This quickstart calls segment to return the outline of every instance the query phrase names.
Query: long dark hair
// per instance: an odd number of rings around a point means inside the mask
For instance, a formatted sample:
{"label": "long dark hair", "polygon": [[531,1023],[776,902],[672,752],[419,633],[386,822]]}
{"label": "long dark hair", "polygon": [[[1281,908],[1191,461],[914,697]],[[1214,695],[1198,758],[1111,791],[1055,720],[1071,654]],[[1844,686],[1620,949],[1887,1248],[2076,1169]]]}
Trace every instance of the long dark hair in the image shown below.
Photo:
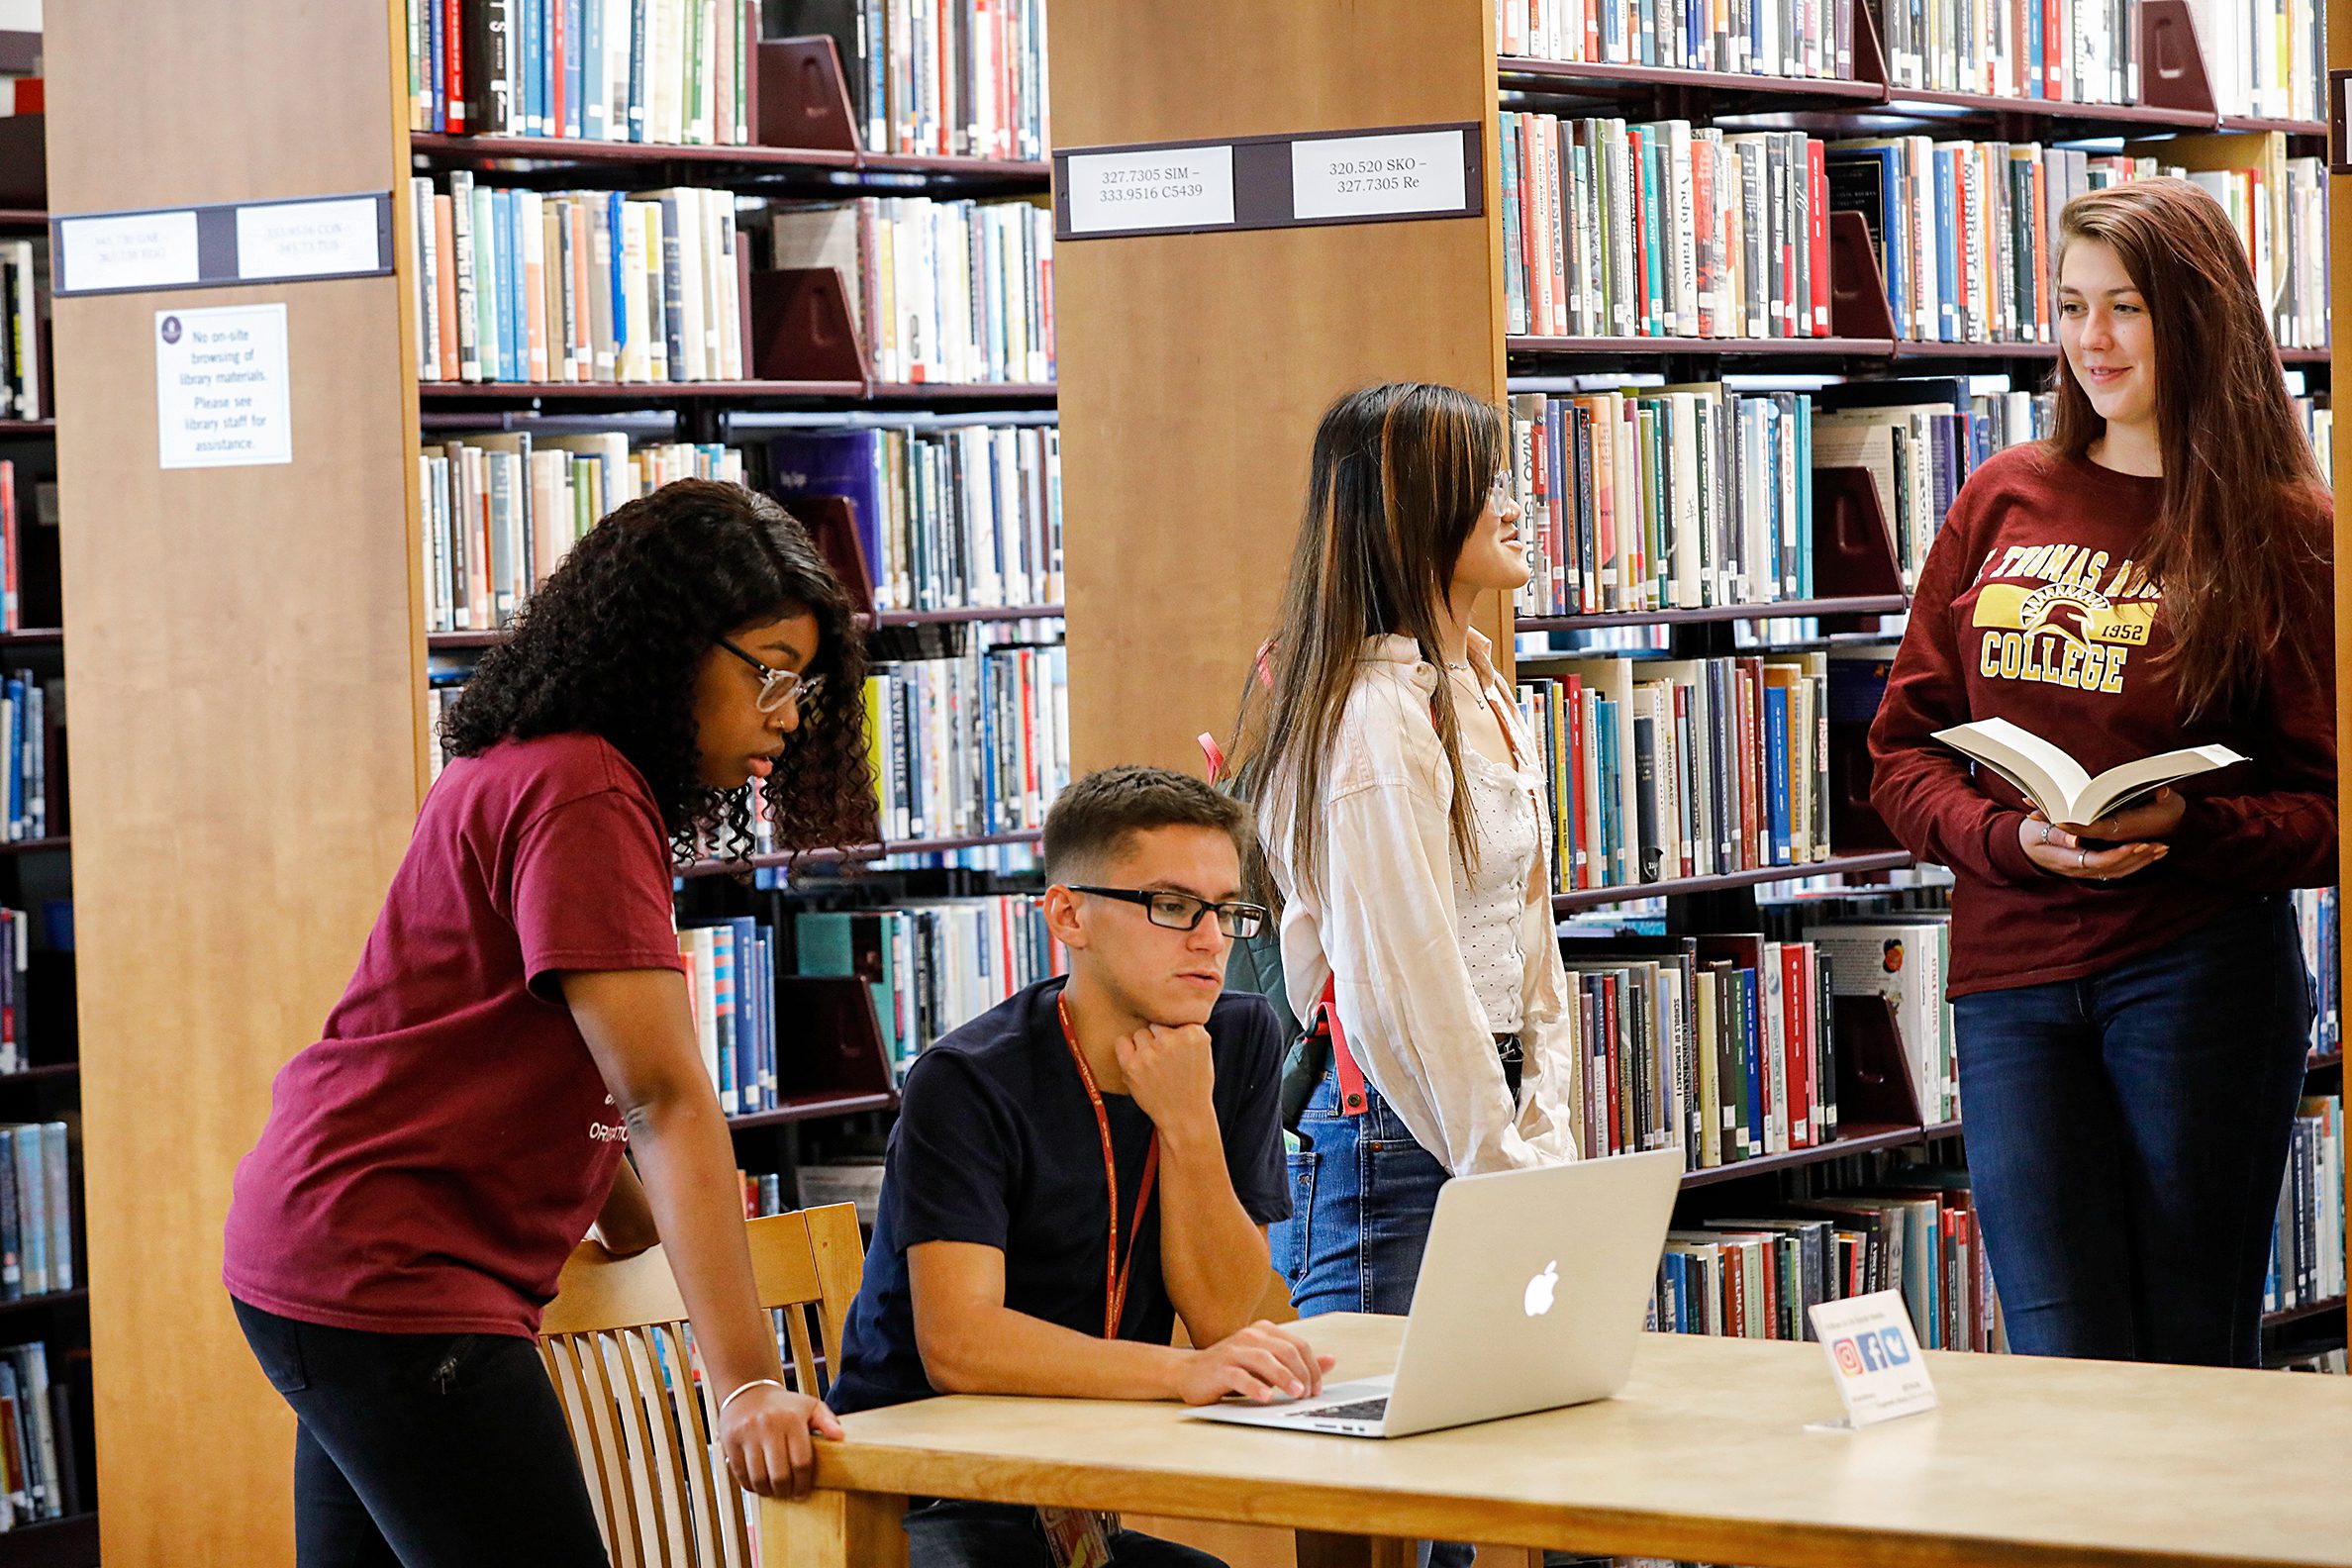
{"label": "long dark hair", "polygon": [[[1495,407],[1450,386],[1395,382],[1348,394],[1325,411],[1313,443],[1308,499],[1262,679],[1247,681],[1229,752],[1233,782],[1244,798],[1261,801],[1277,786],[1289,805],[1294,867],[1304,885],[1315,885],[1320,872],[1314,829],[1329,757],[1368,638],[1393,634],[1411,637],[1431,664],[1443,664],[1437,618],[1462,549],[1506,458],[1503,418]],[[1452,777],[1451,841],[1467,864],[1477,856],[1468,794],[1462,775],[1451,682],[1437,682],[1433,719]],[[1275,893],[1253,866],[1253,891],[1270,903]]]}
{"label": "long dark hair", "polygon": [[864,732],[862,640],[845,592],[800,526],[773,501],[733,484],[685,478],[624,505],[584,536],[520,612],[508,640],[488,650],[441,724],[443,745],[451,756],[475,756],[502,739],[585,732],[605,738],[637,767],[653,792],[680,865],[705,848],[723,858],[743,859],[751,849],[750,787],[717,791],[701,783],[694,700],[697,671],[719,637],[804,611],[814,615],[822,634],[807,674],[823,677],[761,792],[781,849],[806,849],[871,842],[875,836],[875,800]]}
{"label": "long dark hair", "polygon": [[[2073,243],[2096,242],[2111,246],[2147,306],[2155,343],[2155,416],[2164,471],[2160,506],[2141,564],[2161,586],[2174,642],[2158,665],[2170,671],[2189,715],[2235,709],[2258,690],[2262,662],[2285,639],[2301,659],[2312,660],[2309,641],[2296,633],[2329,592],[2332,552],[2327,492],[2293,405],[2243,244],[2220,205],[2191,181],[2154,177],[2076,197],[2061,212],[2058,256]],[[2048,447],[2062,457],[2082,457],[2107,429],[2062,354],[2057,367],[2055,421]]]}

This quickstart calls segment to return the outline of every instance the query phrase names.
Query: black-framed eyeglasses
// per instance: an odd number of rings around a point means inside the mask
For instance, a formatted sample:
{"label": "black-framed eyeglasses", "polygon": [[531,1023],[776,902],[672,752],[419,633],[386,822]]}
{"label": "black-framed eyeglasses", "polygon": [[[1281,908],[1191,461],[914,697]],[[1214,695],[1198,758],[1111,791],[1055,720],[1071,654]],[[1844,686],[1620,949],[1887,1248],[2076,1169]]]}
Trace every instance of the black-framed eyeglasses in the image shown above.
{"label": "black-framed eyeglasses", "polygon": [[760,674],[762,683],[754,704],[761,713],[774,713],[796,699],[805,709],[822,690],[823,675],[806,675],[768,665],[725,637],[715,638],[718,645],[740,659]]}
{"label": "black-framed eyeglasses", "polygon": [[1189,931],[1196,929],[1203,915],[1215,912],[1219,929],[1228,937],[1239,939],[1256,935],[1269,916],[1265,907],[1243,902],[1217,903],[1170,890],[1132,889],[1071,885],[1070,891],[1141,905],[1152,925]]}

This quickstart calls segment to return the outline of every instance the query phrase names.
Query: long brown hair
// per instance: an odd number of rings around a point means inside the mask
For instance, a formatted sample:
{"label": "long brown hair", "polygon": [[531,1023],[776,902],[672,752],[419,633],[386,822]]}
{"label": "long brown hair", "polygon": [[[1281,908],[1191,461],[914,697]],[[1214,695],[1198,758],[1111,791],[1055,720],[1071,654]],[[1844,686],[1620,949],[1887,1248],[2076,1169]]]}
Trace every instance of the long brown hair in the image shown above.
{"label": "long brown hair", "polygon": [[[1323,416],[1312,449],[1310,490],[1263,674],[1247,680],[1230,752],[1232,781],[1243,798],[1262,802],[1277,782],[1290,811],[1293,864],[1303,884],[1314,886],[1320,870],[1315,832],[1327,764],[1368,638],[1393,634],[1411,637],[1430,663],[1442,664],[1438,609],[1448,593],[1455,564],[1507,456],[1505,427],[1497,408],[1449,386],[1393,382],[1342,396]],[[1461,767],[1451,682],[1437,682],[1433,720],[1452,777],[1451,841],[1465,863],[1475,863],[1472,819]],[[1268,903],[1276,896],[1259,864],[1251,867],[1253,892]]]}
{"label": "long brown hair", "polygon": [[[2326,490],[2293,404],[2243,245],[2220,205],[2197,185],[2175,177],[2132,181],[2076,198],[2061,212],[2058,257],[2074,243],[2095,242],[2111,246],[2147,307],[2155,343],[2155,416],[2163,470],[2161,500],[2141,564],[2161,586],[2174,642],[2164,657],[2189,715],[2233,709],[2258,691],[2262,661],[2285,639],[2306,663],[2316,657],[2295,625],[2327,601],[2331,557]],[[2055,422],[2047,447],[2063,457],[2083,457],[2106,429],[2062,353],[2057,364]]]}

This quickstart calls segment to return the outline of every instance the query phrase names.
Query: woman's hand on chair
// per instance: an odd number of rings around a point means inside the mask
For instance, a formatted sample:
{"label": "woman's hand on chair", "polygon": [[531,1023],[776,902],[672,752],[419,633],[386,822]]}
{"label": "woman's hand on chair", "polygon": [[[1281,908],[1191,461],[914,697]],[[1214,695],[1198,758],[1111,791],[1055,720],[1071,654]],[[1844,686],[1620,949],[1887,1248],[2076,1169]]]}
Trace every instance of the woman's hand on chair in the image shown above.
{"label": "woman's hand on chair", "polygon": [[750,1388],[729,1406],[720,1420],[720,1445],[727,1464],[736,1483],[759,1496],[805,1497],[814,1484],[815,1458],[812,1433],[839,1441],[844,1434],[835,1415],[819,1401],[775,1386]]}

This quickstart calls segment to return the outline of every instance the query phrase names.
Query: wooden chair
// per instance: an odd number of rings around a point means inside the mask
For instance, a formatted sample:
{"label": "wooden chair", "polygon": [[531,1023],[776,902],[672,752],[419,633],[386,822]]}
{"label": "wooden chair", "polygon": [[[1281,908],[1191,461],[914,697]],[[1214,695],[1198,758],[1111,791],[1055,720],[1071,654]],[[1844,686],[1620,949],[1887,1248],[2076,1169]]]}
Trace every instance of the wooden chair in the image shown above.
{"label": "wooden chair", "polygon": [[[684,1334],[686,1311],[661,1247],[621,1261],[586,1243],[568,1262],[542,1320],[539,1348],[567,1418],[604,1538],[616,1568],[753,1568],[755,1561],[743,1499],[715,1450],[718,1393],[691,1373]],[[853,1206],[835,1205],[746,1223],[759,1302],[784,1317],[793,1381],[802,1392],[819,1393],[818,1348],[829,1376],[839,1364],[843,1323],[862,1277],[861,1237]]]}

